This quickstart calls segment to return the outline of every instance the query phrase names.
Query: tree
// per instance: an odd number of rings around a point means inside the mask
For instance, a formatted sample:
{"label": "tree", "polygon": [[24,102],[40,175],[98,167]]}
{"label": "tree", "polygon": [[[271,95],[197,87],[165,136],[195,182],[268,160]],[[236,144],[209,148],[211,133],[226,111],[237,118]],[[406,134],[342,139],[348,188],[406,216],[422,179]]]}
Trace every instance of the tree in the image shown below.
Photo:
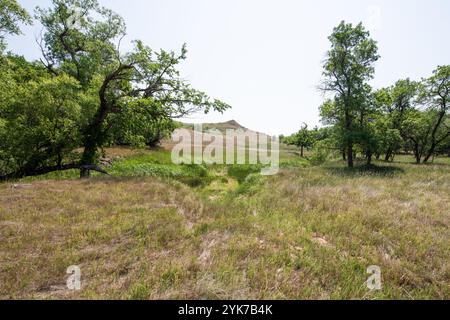
{"label": "tree", "polygon": [[429,112],[415,109],[408,112],[405,119],[404,124],[404,136],[412,142],[413,151],[417,164],[420,164],[424,155],[425,155],[427,147],[429,143],[430,128],[433,121],[433,115]]}
{"label": "tree", "polygon": [[321,89],[325,92],[330,92],[334,94],[334,101],[328,104],[323,108],[331,108],[334,110],[327,110],[323,115],[330,115],[329,122],[342,126],[343,139],[346,147],[348,166],[353,168],[354,162],[354,153],[353,146],[355,142],[355,124],[359,116],[363,115],[362,108],[364,108],[367,91],[366,82],[372,78],[374,73],[373,63],[378,60],[377,47],[376,42],[369,37],[369,32],[365,30],[361,23],[355,27],[342,21],[333,31],[329,39],[331,43],[331,49],[328,51],[326,60],[323,67],[324,69],[323,74],[325,78]]}
{"label": "tree", "polygon": [[425,154],[424,163],[427,163],[434,154],[439,145],[443,143],[450,135],[449,117],[450,85],[450,65],[445,66],[440,66],[434,71],[432,76],[425,81],[424,86],[424,99],[433,118],[431,126],[430,141],[430,145]]}
{"label": "tree", "polygon": [[42,66],[27,62],[22,57],[8,56],[4,68],[8,72],[2,73],[3,77],[8,77],[8,86],[2,93],[2,98],[0,106],[0,176],[4,174],[4,178],[26,176],[46,173],[56,168],[64,168],[63,161],[71,157],[71,152],[79,146],[80,140],[78,129],[81,116],[80,102],[84,99],[79,90],[79,83],[74,79],[64,74],[52,78]]}
{"label": "tree", "polygon": [[[81,117],[78,129],[81,137],[81,144],[84,150],[80,160],[69,165],[80,168],[80,177],[88,177],[91,169],[95,169],[98,161],[99,149],[107,143],[112,129],[120,123],[120,115],[140,112],[153,119],[170,119],[184,116],[195,111],[203,110],[207,112],[212,109],[222,112],[230,106],[218,100],[211,100],[205,93],[195,90],[181,78],[176,66],[186,58],[187,49],[183,46],[180,54],[165,51],[155,52],[141,42],[136,40],[134,51],[122,55],[119,49],[120,41],[125,35],[125,25],[121,17],[110,10],[99,6],[96,0],[52,0],[53,6],[47,9],[38,8],[36,16],[45,28],[40,44],[43,55],[42,62],[50,74],[55,77],[65,74],[75,79],[79,84],[80,93],[86,97],[81,103]],[[73,22],[75,9],[77,21],[75,29]],[[36,172],[44,169],[35,167]]]}
{"label": "tree", "polygon": [[[332,100],[328,99],[319,107],[320,111],[321,120],[324,125],[328,126],[330,132],[328,132],[327,136],[333,143],[337,149],[339,149],[342,154],[343,160],[346,161],[347,159],[347,145],[345,141],[344,142],[345,131],[343,119],[338,112],[342,109],[336,105],[340,102],[336,99]],[[317,137],[316,140],[323,140]]]}
{"label": "tree", "polygon": [[290,145],[293,145],[300,148],[301,150],[301,154],[300,152],[301,157],[304,157],[304,150],[305,148],[309,148],[313,146],[315,139],[315,135],[313,134],[318,132],[318,131],[317,127],[314,131],[310,131],[307,124],[303,124],[302,128],[295,134],[292,135],[288,137],[283,137],[282,141]]}
{"label": "tree", "polygon": [[[101,149],[116,138],[124,139],[133,143],[141,141],[148,144],[154,143],[174,128],[173,119],[201,110],[207,112],[213,109],[221,112],[230,107],[221,101],[211,99],[204,93],[194,89],[180,77],[177,65],[186,58],[187,51],[184,45],[179,54],[162,50],[155,52],[140,41],[135,41],[134,50],[125,54],[120,51],[120,41],[125,35],[125,26],[121,17],[110,10],[99,6],[96,0],[52,0],[53,5],[48,9],[37,8],[36,17],[45,27],[39,44],[44,55],[39,64],[27,62],[21,58],[10,56],[4,58],[9,63],[1,64],[0,84],[2,91],[0,95],[0,133],[2,141],[0,156],[0,179],[17,178],[42,174],[57,170],[80,169],[80,177],[89,177],[91,169],[105,173],[98,165]],[[80,146],[83,151],[79,154]]]}
{"label": "tree", "polygon": [[2,0],[0,3],[0,52],[4,47],[4,40],[7,35],[17,35],[21,33],[19,26],[19,23],[24,23],[28,24],[31,23],[31,18],[25,9],[24,9],[18,4],[16,0]]}
{"label": "tree", "polygon": [[[396,132],[394,136],[400,135],[403,136],[403,122],[408,111],[414,108],[414,101],[418,92],[419,84],[409,79],[397,81],[395,85],[388,88],[381,89],[375,92],[374,97],[375,103],[385,117],[386,132]],[[386,161],[392,160],[395,153],[400,147],[401,140],[395,139],[391,139],[391,143],[387,145],[384,151]]]}
{"label": "tree", "polygon": [[123,145],[139,147],[155,147],[159,144],[161,140],[169,136],[177,126],[176,122],[172,119],[169,118],[153,117],[141,112],[124,112],[113,116],[118,117],[111,122],[115,124],[111,129],[112,136],[111,139],[111,143],[117,145]]}
{"label": "tree", "polygon": [[411,143],[417,163],[426,163],[436,155],[439,151],[445,153],[445,146],[450,138],[450,128],[449,107],[448,102],[450,98],[450,66],[440,66],[435,70],[430,78],[423,80],[419,88],[418,104],[422,105],[422,109],[417,109],[407,110],[402,131],[405,141]]}
{"label": "tree", "polygon": [[293,143],[298,147],[301,149],[301,157],[304,157],[304,149],[306,148],[310,148],[313,144],[314,143],[312,134],[311,133],[308,129],[308,125],[304,124],[301,129],[294,137],[294,139]]}

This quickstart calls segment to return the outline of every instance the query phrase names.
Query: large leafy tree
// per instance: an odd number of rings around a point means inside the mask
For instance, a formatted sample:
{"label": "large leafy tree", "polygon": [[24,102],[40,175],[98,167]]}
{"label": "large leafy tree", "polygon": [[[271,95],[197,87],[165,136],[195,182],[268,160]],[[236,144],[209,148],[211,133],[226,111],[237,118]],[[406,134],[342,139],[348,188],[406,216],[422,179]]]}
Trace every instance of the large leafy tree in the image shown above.
{"label": "large leafy tree", "polygon": [[[123,120],[127,115],[151,123],[160,123],[201,110],[207,112],[212,109],[219,111],[227,109],[228,105],[218,100],[212,100],[204,93],[194,89],[180,77],[177,65],[186,58],[186,49],[184,45],[179,54],[162,50],[157,53],[139,41],[135,41],[134,51],[126,53],[120,52],[120,43],[125,34],[125,25],[121,17],[110,10],[99,6],[96,0],[53,0],[50,8],[37,8],[35,17],[45,26],[40,43],[43,55],[41,62],[45,66],[46,74],[40,81],[20,81],[19,87],[25,91],[22,101],[11,99],[2,121],[3,131],[10,131],[16,124],[18,135],[28,126],[29,132],[50,132],[39,127],[45,123],[51,125],[45,116],[38,120],[47,109],[52,110],[48,115],[57,115],[64,122],[56,125],[60,132],[50,139],[43,139],[49,146],[44,149],[29,149],[30,153],[26,156],[20,154],[10,158],[15,160],[15,170],[9,172],[4,176],[13,177],[39,174],[53,170],[61,170],[78,168],[82,177],[88,177],[91,170],[103,171],[97,165],[100,150],[110,139],[112,131],[119,130],[121,125],[130,125]],[[127,131],[132,135],[144,135],[149,126],[145,125]],[[79,159],[72,159],[70,152],[80,145],[84,151]],[[24,123],[11,121],[14,117],[24,119]],[[24,115],[31,110],[36,110],[36,114]],[[36,133],[30,141],[40,138]],[[35,161],[23,161],[34,157]],[[40,95],[35,95],[39,90],[43,90]],[[15,105],[20,106],[12,113]],[[51,149],[55,152],[43,152]]]}
{"label": "large leafy tree", "polygon": [[382,152],[385,154],[385,161],[392,160],[395,154],[401,146],[401,139],[398,139],[399,136],[404,136],[404,122],[408,113],[414,108],[416,97],[418,92],[419,84],[409,79],[397,81],[393,86],[376,91],[374,95],[374,103],[382,115],[376,119],[380,123],[379,128],[385,127],[386,136],[390,136],[384,141]]}
{"label": "large leafy tree", "polygon": [[343,141],[346,146],[348,166],[353,168],[354,162],[354,147],[361,124],[359,120],[366,119],[367,114],[366,110],[369,105],[367,101],[368,88],[367,83],[373,77],[374,71],[373,63],[378,60],[377,47],[376,42],[370,38],[369,32],[365,30],[361,23],[354,26],[343,21],[334,29],[332,34],[329,38],[332,48],[328,51],[323,70],[324,79],[321,89],[326,92],[331,92],[334,96],[334,101],[325,105],[323,109],[328,109],[323,114],[330,117],[324,121],[342,126]]}
{"label": "large leafy tree", "polygon": [[424,81],[424,88],[423,97],[428,109],[427,109],[432,118],[430,127],[427,131],[427,137],[429,137],[429,146],[424,156],[424,163],[427,163],[434,154],[439,146],[444,143],[450,136],[450,121],[449,117],[450,103],[450,65],[440,66],[434,71],[432,76]]}
{"label": "large leafy tree", "polygon": [[407,113],[404,123],[404,135],[411,143],[412,148],[417,164],[420,164],[424,156],[426,155],[429,144],[430,129],[433,123],[434,116],[431,112],[427,111],[422,111],[415,109]]}
{"label": "large leafy tree", "polygon": [[6,35],[17,35],[21,33],[19,23],[31,23],[31,18],[25,9],[24,9],[18,4],[16,0],[2,0],[0,3],[0,51],[3,49],[5,44],[4,41]]}
{"label": "large leafy tree", "polygon": [[78,127],[81,115],[80,103],[83,99],[80,93],[79,84],[75,79],[64,74],[52,78],[43,67],[34,63],[30,63],[21,57],[7,56],[3,67],[2,78],[7,81],[3,82],[0,106],[0,174],[5,178],[32,175],[46,173],[62,167],[64,159],[68,158],[73,149],[79,146],[79,134]]}

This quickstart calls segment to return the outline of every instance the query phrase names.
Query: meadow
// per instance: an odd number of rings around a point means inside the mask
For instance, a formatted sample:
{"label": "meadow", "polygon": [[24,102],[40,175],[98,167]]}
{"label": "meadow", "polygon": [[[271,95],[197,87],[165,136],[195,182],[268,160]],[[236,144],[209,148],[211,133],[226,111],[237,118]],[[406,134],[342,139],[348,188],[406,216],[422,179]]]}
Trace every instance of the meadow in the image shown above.
{"label": "meadow", "polygon": [[[443,4],[382,7],[357,4],[315,6],[256,2],[242,7],[214,4],[176,2],[136,1],[123,7],[122,1],[70,0],[36,1],[0,0],[0,300],[40,299],[194,299],[288,299],[450,299],[450,71],[447,36]],[[245,129],[235,120],[222,123],[204,123],[202,127],[180,122],[232,116],[268,133],[290,133],[269,141],[269,135]],[[233,148],[249,150],[248,165],[239,165],[245,157]],[[227,165],[212,163],[225,151]],[[411,42],[404,33],[417,35]]]}
{"label": "meadow", "polygon": [[[343,161],[331,160],[321,165],[313,165],[306,159],[300,158],[295,147],[282,146],[280,174],[264,177],[258,174],[258,166],[192,165],[175,165],[170,162],[170,152],[164,149],[136,150],[125,148],[112,148],[105,150],[112,163],[108,170],[112,176],[96,176],[88,180],[78,180],[78,172],[54,173],[41,177],[0,184],[0,299],[12,299],[281,299],[450,299],[450,227],[450,158],[438,158],[430,165],[415,165],[413,156],[397,156],[394,163],[377,162],[371,167],[360,165],[353,169],[346,168]],[[82,291],[72,291],[66,288],[67,267],[78,264],[82,273]],[[370,292],[365,282],[369,276],[366,271],[370,265],[380,266],[382,274],[382,290]]]}

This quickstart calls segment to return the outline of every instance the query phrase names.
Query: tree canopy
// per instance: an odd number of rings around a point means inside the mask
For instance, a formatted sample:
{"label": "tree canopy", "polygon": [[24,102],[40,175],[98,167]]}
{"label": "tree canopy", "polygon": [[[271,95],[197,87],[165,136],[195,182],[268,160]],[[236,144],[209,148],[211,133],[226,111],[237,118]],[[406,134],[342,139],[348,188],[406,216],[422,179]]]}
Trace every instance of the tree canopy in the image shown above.
{"label": "tree canopy", "polygon": [[5,43],[4,43],[6,35],[17,35],[21,33],[20,28],[20,23],[24,23],[27,24],[31,23],[31,18],[27,11],[18,4],[16,0],[2,0],[0,3],[0,50],[4,48]]}
{"label": "tree canopy", "polygon": [[346,23],[343,20],[333,31],[332,35],[329,38],[331,44],[331,48],[328,52],[323,68],[323,74],[324,78],[321,88],[324,92],[333,94],[333,99],[326,102],[322,107],[322,114],[328,123],[341,126],[343,134],[343,140],[348,156],[348,166],[353,167],[353,146],[357,138],[364,129],[364,120],[370,112],[369,108],[371,107],[368,96],[371,89],[367,83],[374,76],[374,62],[378,60],[377,45],[375,41],[370,38],[369,32],[365,30],[361,23],[356,26]]}
{"label": "tree canopy", "polygon": [[444,148],[448,147],[450,135],[449,102],[449,66],[438,66],[431,77],[417,81],[403,78],[390,87],[373,90],[368,82],[374,77],[374,64],[379,58],[376,43],[360,23],[356,26],[342,22],[334,29],[329,39],[331,46],[323,67],[323,80],[320,89],[329,95],[319,109],[323,124],[333,128],[333,148],[340,150],[349,167],[353,167],[354,159],[358,153],[363,154],[370,165],[374,155],[378,160],[383,154],[385,161],[393,160],[396,153],[401,151],[413,153],[417,163],[427,163],[438,153],[450,152]]}
{"label": "tree canopy", "polygon": [[[129,52],[121,52],[120,42],[126,34],[125,23],[119,15],[108,9],[100,6],[96,0],[53,0],[50,8],[37,8],[35,17],[45,26],[39,42],[43,57],[39,63],[25,61],[11,55],[4,57],[9,61],[2,76],[15,78],[1,100],[6,102],[2,104],[1,129],[8,136],[14,129],[18,134],[27,128],[27,145],[6,145],[2,152],[1,169],[4,177],[17,177],[39,174],[53,170],[80,169],[82,178],[89,176],[90,170],[104,171],[98,167],[99,150],[112,141],[132,143],[141,142],[151,145],[174,127],[173,119],[185,116],[194,112],[215,110],[222,112],[231,106],[219,100],[212,99],[204,92],[194,89],[181,77],[177,67],[180,62],[186,59],[187,50],[184,44],[179,53],[162,50],[155,51],[138,40],[134,41],[134,49]],[[19,99],[7,95],[21,89],[24,95]],[[79,148],[83,150],[78,157],[74,151]],[[48,140],[41,137],[45,133],[49,134]],[[23,69],[30,69],[31,79],[28,71],[18,72]]]}

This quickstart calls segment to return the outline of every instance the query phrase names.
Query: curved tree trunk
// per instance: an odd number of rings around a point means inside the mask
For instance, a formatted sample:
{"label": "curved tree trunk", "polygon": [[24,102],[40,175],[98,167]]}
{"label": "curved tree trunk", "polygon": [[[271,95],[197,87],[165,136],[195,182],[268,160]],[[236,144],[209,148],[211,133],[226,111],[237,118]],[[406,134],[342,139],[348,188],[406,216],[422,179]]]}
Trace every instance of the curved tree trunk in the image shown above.
{"label": "curved tree trunk", "polygon": [[106,94],[109,84],[113,81],[125,70],[131,68],[131,66],[120,65],[114,72],[105,77],[102,86],[99,91],[100,105],[98,110],[92,121],[86,129],[84,133],[84,150],[81,161],[82,167],[80,171],[80,178],[90,178],[90,166],[94,166],[96,161],[98,148],[102,146],[105,138],[104,123],[108,115],[112,110],[112,105],[107,100]]}
{"label": "curved tree trunk", "polygon": [[392,149],[390,146],[386,153],[385,160],[387,162],[389,162],[391,160],[392,154]]}

